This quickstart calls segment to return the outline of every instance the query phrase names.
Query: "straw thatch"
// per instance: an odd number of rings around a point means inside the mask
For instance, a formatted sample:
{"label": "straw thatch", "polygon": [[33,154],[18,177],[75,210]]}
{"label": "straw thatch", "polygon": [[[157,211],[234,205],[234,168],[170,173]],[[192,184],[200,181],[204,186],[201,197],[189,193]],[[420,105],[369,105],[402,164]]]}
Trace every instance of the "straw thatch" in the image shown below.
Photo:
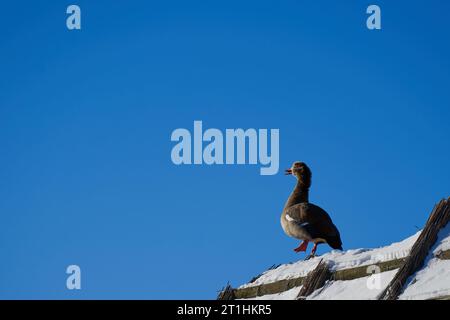
{"label": "straw thatch", "polygon": [[297,296],[297,300],[303,300],[317,289],[321,288],[325,285],[326,281],[330,279],[332,275],[328,263],[321,260],[315,269],[308,274],[303,283],[303,285],[298,295]]}
{"label": "straw thatch", "polygon": [[411,249],[410,253],[405,262],[391,281],[385,290],[380,294],[379,299],[382,300],[395,300],[400,295],[407,280],[412,275],[422,267],[431,247],[435,244],[439,231],[450,221],[450,197],[446,200],[441,200],[434,208],[423,230]]}
{"label": "straw thatch", "polygon": [[[379,299],[396,299],[401,292],[408,278],[421,268],[431,248],[437,240],[437,236],[439,232],[450,220],[450,197],[446,200],[443,200],[435,206],[428,220],[424,229],[413,246],[408,257],[381,262],[375,264],[382,272],[399,269],[396,275],[379,297]],[[236,289],[234,289],[228,284],[219,294],[217,299],[222,300],[245,299],[272,294],[280,293],[296,287],[303,286],[297,298],[301,299],[324,285],[327,280],[350,280],[367,276],[367,266],[362,266],[339,270],[332,273],[327,266],[326,270],[319,264],[315,269],[305,277],[298,277],[280,280],[268,283]],[[435,253],[435,258],[450,260],[450,250]],[[251,282],[256,281],[261,275],[253,278]],[[277,266],[273,265],[270,269],[276,269]],[[330,276],[326,275],[330,271]]]}
{"label": "straw thatch", "polygon": [[[307,277],[303,276],[280,280],[269,283],[264,283],[259,285],[246,287],[242,288],[234,289],[234,294],[237,299],[245,299],[252,298],[269,294],[277,294],[299,286],[303,285]],[[351,280],[367,276],[367,265],[335,271],[332,277],[333,280]],[[389,271],[400,268],[406,259],[402,258],[376,263],[374,264],[379,267],[382,272]]]}
{"label": "straw thatch", "polygon": [[228,282],[226,286],[226,287],[222,289],[219,293],[217,297],[217,300],[234,300],[235,298],[234,291],[230,284]]}

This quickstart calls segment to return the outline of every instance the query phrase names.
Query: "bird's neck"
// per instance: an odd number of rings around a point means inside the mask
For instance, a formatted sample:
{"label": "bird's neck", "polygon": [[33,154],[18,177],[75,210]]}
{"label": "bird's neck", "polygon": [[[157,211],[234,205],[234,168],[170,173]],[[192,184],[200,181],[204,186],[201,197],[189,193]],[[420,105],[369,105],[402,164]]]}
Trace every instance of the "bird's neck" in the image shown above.
{"label": "bird's neck", "polygon": [[303,184],[298,181],[294,189],[288,199],[285,205],[285,209],[299,203],[309,202],[309,188],[307,187]]}

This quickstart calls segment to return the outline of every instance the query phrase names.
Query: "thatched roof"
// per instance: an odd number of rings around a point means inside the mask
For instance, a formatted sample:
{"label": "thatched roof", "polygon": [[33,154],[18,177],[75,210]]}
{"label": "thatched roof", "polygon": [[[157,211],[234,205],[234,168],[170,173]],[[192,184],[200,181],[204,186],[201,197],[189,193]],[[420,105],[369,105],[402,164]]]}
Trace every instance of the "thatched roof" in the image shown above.
{"label": "thatched roof", "polygon": [[[329,261],[320,261],[308,274],[304,275],[266,282],[260,279],[261,275],[252,279],[253,281],[242,287],[234,289],[229,285],[219,294],[218,299],[223,300],[242,299],[246,299],[269,295],[278,294],[294,290],[298,287],[298,294],[294,296],[290,295],[291,298],[303,299],[309,296],[314,292],[316,293],[327,283],[333,284],[334,281],[348,281],[368,276],[367,269],[368,265],[363,265],[354,267],[342,268],[337,270],[330,266]],[[378,261],[369,265],[376,266],[381,273],[389,271],[398,270],[389,283],[379,296],[378,299],[397,299],[402,292],[405,285],[409,277],[419,270],[423,265],[425,260],[436,241],[440,230],[450,221],[450,198],[441,201],[435,206],[422,232],[413,238],[410,238],[414,243],[410,241],[410,250],[396,258],[395,256],[389,260]],[[444,250],[434,253],[434,258],[441,260],[450,260],[450,250],[447,248]],[[267,271],[262,275],[277,271],[276,269],[271,271]]]}
{"label": "thatched roof", "polygon": [[446,226],[450,219],[450,197],[447,200],[443,199],[435,206],[422,232],[417,240],[414,244],[408,257],[385,290],[380,295],[379,299],[386,300],[396,300],[402,291],[407,279],[422,267],[431,247],[435,244],[439,231]]}

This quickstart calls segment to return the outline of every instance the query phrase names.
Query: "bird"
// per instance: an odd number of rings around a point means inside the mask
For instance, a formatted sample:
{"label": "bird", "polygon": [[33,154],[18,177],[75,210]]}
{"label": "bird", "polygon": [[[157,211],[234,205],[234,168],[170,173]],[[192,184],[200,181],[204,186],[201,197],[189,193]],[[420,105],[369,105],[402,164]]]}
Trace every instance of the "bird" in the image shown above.
{"label": "bird", "polygon": [[309,189],[311,185],[312,173],[310,169],[304,162],[296,161],[289,169],[285,170],[285,174],[294,176],[297,180],[296,186],[288,198],[281,215],[281,225],[285,233],[289,236],[298,239],[302,241],[298,247],[293,250],[296,252],[306,252],[309,242],[313,242],[314,246],[310,254],[305,260],[315,257],[318,244],[327,243],[331,248],[335,249],[342,250],[342,243],[339,231],[326,211],[318,206],[309,202]]}

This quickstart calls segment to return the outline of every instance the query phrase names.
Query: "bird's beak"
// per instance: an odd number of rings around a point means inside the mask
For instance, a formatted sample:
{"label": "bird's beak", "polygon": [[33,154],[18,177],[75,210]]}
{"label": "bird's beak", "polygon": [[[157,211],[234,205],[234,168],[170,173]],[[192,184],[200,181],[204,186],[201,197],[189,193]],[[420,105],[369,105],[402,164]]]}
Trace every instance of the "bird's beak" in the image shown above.
{"label": "bird's beak", "polygon": [[291,175],[292,173],[292,169],[286,169],[285,171],[285,175]]}

